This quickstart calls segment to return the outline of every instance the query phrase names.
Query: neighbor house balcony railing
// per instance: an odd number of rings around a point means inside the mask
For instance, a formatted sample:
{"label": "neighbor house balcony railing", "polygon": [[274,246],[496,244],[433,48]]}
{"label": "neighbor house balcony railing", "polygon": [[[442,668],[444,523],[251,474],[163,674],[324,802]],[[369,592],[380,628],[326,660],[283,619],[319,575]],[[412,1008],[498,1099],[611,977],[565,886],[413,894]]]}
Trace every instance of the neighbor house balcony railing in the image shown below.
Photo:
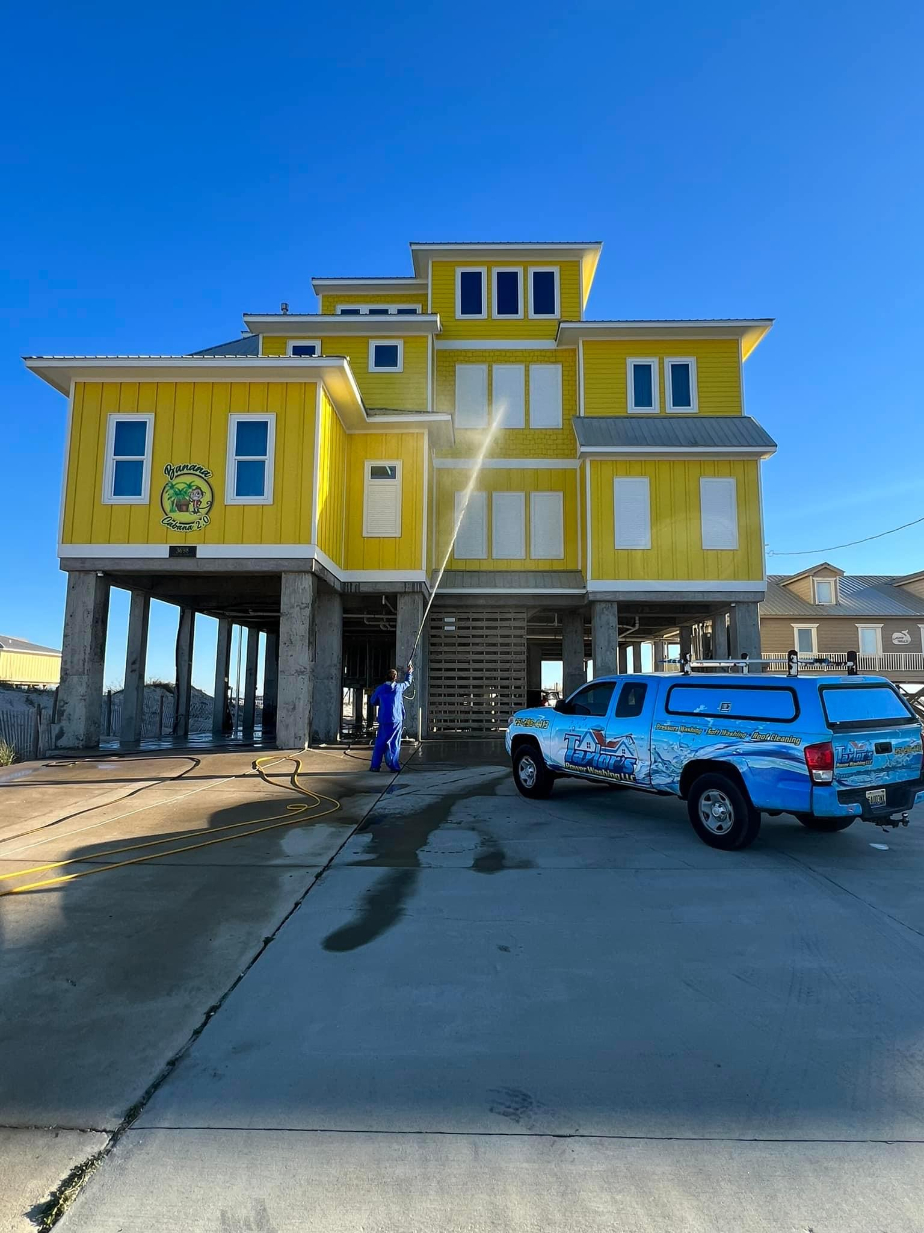
{"label": "neighbor house balcony railing", "polygon": [[[857,673],[899,675],[903,673],[924,674],[924,652],[888,652],[880,654],[856,654]],[[845,667],[848,661],[848,652],[799,653],[799,672],[804,673],[814,670],[830,671],[832,665],[844,663]],[[762,663],[772,666],[772,670],[787,671],[787,654],[766,654],[761,656]]]}

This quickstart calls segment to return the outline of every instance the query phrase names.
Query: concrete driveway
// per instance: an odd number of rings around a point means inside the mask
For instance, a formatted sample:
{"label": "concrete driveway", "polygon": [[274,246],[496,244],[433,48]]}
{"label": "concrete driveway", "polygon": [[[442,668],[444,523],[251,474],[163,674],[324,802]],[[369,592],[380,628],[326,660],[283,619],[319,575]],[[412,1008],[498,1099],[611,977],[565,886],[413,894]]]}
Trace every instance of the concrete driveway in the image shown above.
{"label": "concrete driveway", "polygon": [[[41,996],[50,970],[35,939],[25,945],[36,963],[18,984],[36,1039],[22,1044],[5,987],[1,999],[16,1063],[10,1090],[14,1124],[99,1131],[111,1150],[66,1211],[59,1227],[95,1233],[183,1229],[225,1233],[547,1230],[710,1233],[718,1229],[804,1233],[918,1233],[924,1208],[924,815],[888,837],[861,822],[839,835],[813,835],[790,818],[766,819],[759,842],[743,853],[717,853],[698,842],[679,802],[564,780],[542,804],[520,799],[501,760],[482,747],[425,747],[396,781],[380,783],[337,755],[320,755],[310,786],[346,802],[346,814],[299,827],[93,876],[62,891],[55,924],[20,922],[21,936],[49,937],[57,955],[93,946],[93,995],[75,1003]],[[249,779],[201,791],[202,827],[283,794]],[[4,921],[18,908],[46,914],[59,891],[0,900]],[[185,792],[175,782],[149,791]]]}

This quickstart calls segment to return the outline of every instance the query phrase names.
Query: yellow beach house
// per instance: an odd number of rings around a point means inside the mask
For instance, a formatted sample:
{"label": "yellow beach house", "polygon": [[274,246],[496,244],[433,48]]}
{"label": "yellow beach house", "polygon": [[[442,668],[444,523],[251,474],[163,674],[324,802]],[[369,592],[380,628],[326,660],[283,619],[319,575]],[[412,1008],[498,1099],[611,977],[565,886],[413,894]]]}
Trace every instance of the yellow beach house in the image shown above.
{"label": "yellow beach house", "polygon": [[[62,748],[97,744],[109,587],[132,592],[125,698],[143,681],[148,606],[152,596],[180,605],[178,708],[181,735],[195,612],[219,618],[215,727],[223,722],[232,624],[252,630],[248,666],[255,681],[257,634],[265,632],[265,706],[276,714],[278,745],[289,748],[337,737],[345,690],[368,693],[388,666],[406,661],[432,599],[415,658],[419,670],[409,727],[420,735],[487,734],[503,729],[511,711],[538,697],[542,661],[562,661],[566,691],[584,681],[589,658],[597,676],[636,663],[642,641],[715,652],[759,652],[758,605],[765,591],[759,466],[776,448],[765,430],[744,412],[743,364],[771,327],[771,320],[593,320],[585,317],[601,243],[411,243],[411,273],[393,278],[321,277],[312,280],[319,311],[246,312],[239,338],[184,355],[28,357],[25,364],[67,398],[69,425],[59,555],[69,578],[56,738]],[[451,553],[450,539],[481,450],[485,453]],[[123,707],[123,738],[136,739],[140,722],[130,702]]]}

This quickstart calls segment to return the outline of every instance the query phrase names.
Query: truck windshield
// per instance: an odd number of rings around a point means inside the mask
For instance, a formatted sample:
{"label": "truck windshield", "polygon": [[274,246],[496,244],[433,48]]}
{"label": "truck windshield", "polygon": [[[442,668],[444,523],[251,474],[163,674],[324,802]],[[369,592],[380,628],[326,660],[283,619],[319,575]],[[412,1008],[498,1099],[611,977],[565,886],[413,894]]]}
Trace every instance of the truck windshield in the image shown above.
{"label": "truck windshield", "polygon": [[869,728],[910,724],[917,722],[913,713],[897,692],[887,685],[858,686],[832,686],[821,686],[822,702],[828,724],[831,729]]}

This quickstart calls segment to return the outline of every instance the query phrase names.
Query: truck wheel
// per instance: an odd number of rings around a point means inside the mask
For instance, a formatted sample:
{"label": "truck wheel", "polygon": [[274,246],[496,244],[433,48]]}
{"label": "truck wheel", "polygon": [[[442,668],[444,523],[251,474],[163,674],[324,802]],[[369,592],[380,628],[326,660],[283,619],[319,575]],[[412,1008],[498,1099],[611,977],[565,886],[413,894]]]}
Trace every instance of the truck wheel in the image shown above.
{"label": "truck wheel", "polygon": [[760,830],[760,814],[733,780],[721,773],[708,773],[699,777],[692,785],[687,798],[688,810],[691,823],[698,836],[708,845],[726,851],[741,849],[752,843]]}
{"label": "truck wheel", "polygon": [[856,819],[852,817],[817,817],[812,815],[800,814],[797,817],[801,824],[810,830],[825,833],[832,833],[844,830],[853,824]]}
{"label": "truck wheel", "polygon": [[547,766],[538,748],[531,743],[520,746],[513,755],[513,775],[516,786],[522,795],[532,799],[546,799],[551,793],[554,781],[554,776]]}

